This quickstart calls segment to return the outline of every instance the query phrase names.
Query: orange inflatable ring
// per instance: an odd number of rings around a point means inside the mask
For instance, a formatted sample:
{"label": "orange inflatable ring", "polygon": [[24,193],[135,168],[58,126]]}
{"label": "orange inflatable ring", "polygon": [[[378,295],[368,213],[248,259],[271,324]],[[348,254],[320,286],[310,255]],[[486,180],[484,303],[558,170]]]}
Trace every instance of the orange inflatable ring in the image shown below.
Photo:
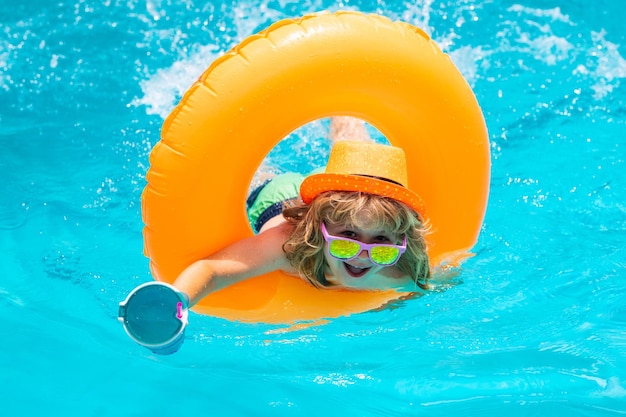
{"label": "orange inflatable ring", "polygon": [[[434,265],[466,253],[476,242],[486,208],[490,175],[490,159],[487,133],[481,110],[468,84],[450,60],[422,30],[405,23],[355,12],[311,14],[297,20],[284,20],[251,37],[211,64],[164,122],[161,141],[152,149],[146,187],[142,196],[145,250],[154,278],[171,284],[185,267],[231,243],[252,235],[245,209],[248,188],[255,171],[269,151],[290,132],[311,121],[334,115],[349,115],[363,119],[379,129],[391,143],[406,150],[410,187],[423,198],[433,232],[428,236],[429,254]],[[319,290],[295,277],[275,272],[234,285],[204,298],[193,309],[199,313],[245,322],[290,323],[335,317],[369,310],[397,297],[398,293]]]}

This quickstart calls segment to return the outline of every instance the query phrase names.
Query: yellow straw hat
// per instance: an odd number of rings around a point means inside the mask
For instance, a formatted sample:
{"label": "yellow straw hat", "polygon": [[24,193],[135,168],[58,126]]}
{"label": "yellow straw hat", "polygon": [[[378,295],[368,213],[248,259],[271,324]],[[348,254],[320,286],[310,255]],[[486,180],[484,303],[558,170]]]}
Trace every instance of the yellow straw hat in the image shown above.
{"label": "yellow straw hat", "polygon": [[421,197],[408,188],[407,167],[405,153],[401,148],[369,142],[355,141],[339,141],[333,147],[324,173],[311,175],[304,180],[300,188],[301,197],[304,203],[308,204],[320,194],[327,191],[350,191],[368,193],[390,198],[406,204],[417,212],[421,217],[425,217],[425,207]]}

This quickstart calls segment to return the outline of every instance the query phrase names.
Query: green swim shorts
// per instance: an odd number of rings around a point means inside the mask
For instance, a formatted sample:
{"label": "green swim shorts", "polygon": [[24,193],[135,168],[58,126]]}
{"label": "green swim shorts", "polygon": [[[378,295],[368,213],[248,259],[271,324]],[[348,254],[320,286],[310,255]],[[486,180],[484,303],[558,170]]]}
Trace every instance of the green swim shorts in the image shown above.
{"label": "green swim shorts", "polygon": [[306,175],[298,173],[286,173],[277,175],[264,183],[251,192],[247,200],[247,207],[248,219],[256,234],[266,222],[272,218],[282,213],[283,206],[285,202],[299,198],[301,182],[309,175],[325,171],[323,167],[313,171]]}
{"label": "green swim shorts", "polygon": [[306,176],[298,173],[287,173],[280,174],[267,181],[252,191],[247,201],[247,210],[250,223],[256,233],[258,233],[262,226],[270,219],[282,213],[283,204],[287,201],[298,198],[300,185]]}

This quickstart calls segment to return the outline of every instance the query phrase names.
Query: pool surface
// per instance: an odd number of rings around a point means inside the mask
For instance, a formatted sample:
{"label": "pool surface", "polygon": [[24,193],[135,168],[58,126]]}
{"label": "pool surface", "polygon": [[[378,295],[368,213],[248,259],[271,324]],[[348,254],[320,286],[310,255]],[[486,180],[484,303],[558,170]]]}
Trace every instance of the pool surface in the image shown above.
{"label": "pool surface", "polygon": [[[414,1],[241,0],[228,2],[166,1],[48,1],[0,2],[0,337],[0,405],[3,415],[126,416],[202,415],[231,416],[463,416],[626,416],[626,81],[626,10],[618,0]],[[222,53],[274,21],[316,11],[343,9],[378,13],[422,27],[449,54],[473,88],[484,113],[490,136],[492,156],[491,195],[479,241],[454,282],[390,309],[335,319],[327,325],[278,334],[273,326],[244,324],[193,314],[183,348],[175,355],[160,358],[130,341],[116,319],[117,305],[133,287],[152,279],[143,252],[140,198],[145,182],[149,151],[159,138],[161,123],[189,86]],[[267,163],[277,170],[306,170],[328,146],[312,139],[323,133],[324,123],[314,123],[291,136],[269,155]]]}

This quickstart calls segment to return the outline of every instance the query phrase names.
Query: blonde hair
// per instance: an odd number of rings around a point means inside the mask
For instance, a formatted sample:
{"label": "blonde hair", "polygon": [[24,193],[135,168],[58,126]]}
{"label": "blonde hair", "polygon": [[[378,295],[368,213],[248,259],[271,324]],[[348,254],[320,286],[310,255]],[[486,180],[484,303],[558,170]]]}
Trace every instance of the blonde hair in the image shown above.
{"label": "blonde hair", "polygon": [[407,248],[396,264],[396,268],[410,276],[417,286],[423,289],[429,289],[428,280],[431,274],[424,236],[426,229],[419,217],[413,210],[404,204],[392,199],[376,195],[359,192],[330,191],[321,194],[308,205],[302,204],[283,208],[283,217],[294,226],[294,231],[283,245],[283,249],[292,266],[311,283],[317,287],[328,287],[332,285],[326,279],[325,272],[327,265],[324,254],[324,240],[321,230],[321,222],[349,224],[357,227],[361,227],[363,213],[367,214],[368,227],[373,227],[385,230],[400,236],[406,236]]}

